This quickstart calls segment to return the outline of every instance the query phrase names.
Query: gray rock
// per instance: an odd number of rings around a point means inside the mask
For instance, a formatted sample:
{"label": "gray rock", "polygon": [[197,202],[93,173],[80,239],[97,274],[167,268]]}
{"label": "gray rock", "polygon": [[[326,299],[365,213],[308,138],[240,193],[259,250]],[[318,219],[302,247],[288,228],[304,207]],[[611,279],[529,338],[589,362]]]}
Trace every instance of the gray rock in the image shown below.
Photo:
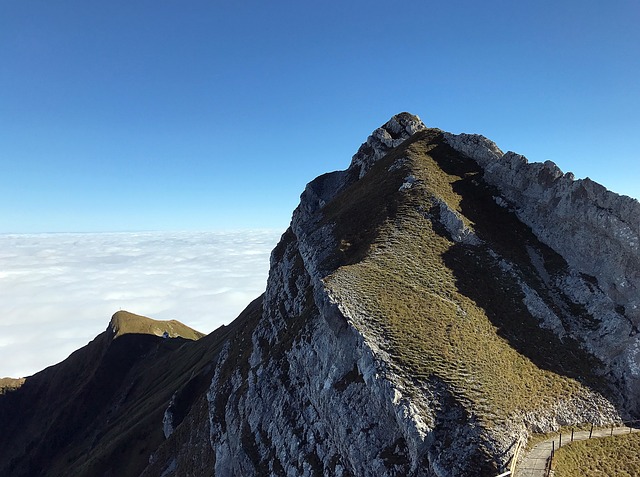
{"label": "gray rock", "polygon": [[[612,371],[625,389],[626,408],[632,412],[640,411],[638,400],[640,393],[640,361],[638,329],[640,325],[640,204],[637,200],[611,192],[588,178],[576,180],[571,172],[564,174],[553,162],[531,163],[523,156],[512,152],[503,153],[492,141],[478,135],[444,133],[445,139],[453,148],[475,160],[484,170],[484,180],[498,188],[502,197],[496,199],[497,204],[511,206],[521,221],[528,225],[540,240],[562,255],[574,272],[563,278],[566,294],[585,307],[602,322],[597,330],[576,329],[571,335],[580,341],[586,349],[604,362],[612,364]],[[598,286],[587,285],[584,277],[593,277]]]}
{"label": "gray rock", "polygon": [[[550,432],[561,426],[588,421],[605,424],[620,419],[613,405],[597,393],[585,390],[573,398],[558,399],[536,412],[518,413],[490,428],[465,408],[446,384],[437,378],[417,379],[406,372],[390,354],[385,330],[373,324],[351,288],[347,272],[329,282],[326,278],[334,271],[335,225],[322,220],[325,206],[355,181],[361,180],[378,160],[426,126],[416,117],[403,112],[376,130],[360,148],[346,171],[324,174],[307,185],[287,231],[272,254],[270,272],[260,318],[253,329],[247,349],[237,350],[228,345],[218,358],[206,401],[208,423],[194,426],[193,439],[208,431],[208,443],[213,450],[215,475],[232,476],[269,475],[455,476],[478,475],[472,461],[480,450],[503,469],[515,451],[515,444],[533,432]],[[485,179],[501,192],[493,198],[501,208],[514,211],[543,241],[563,256],[571,267],[555,274],[548,270],[538,249],[527,249],[532,266],[551,296],[541,296],[514,264],[494,252],[495,268],[520,286],[528,312],[543,326],[563,338],[579,339],[587,350],[602,360],[615,360],[614,372],[624,387],[627,398],[640,395],[635,387],[640,374],[638,337],[629,337],[637,280],[637,215],[637,205],[562,172],[552,163],[533,165],[514,153],[503,154],[495,144],[481,136],[443,134],[453,148],[475,159],[484,170]],[[456,246],[471,252],[486,246],[461,214],[436,197],[428,198],[432,208],[422,214],[427,220],[438,221]],[[589,327],[565,310],[567,302],[582,306],[588,314],[599,317],[598,325]],[[420,184],[413,175],[400,176],[400,192],[410,198]],[[165,422],[170,439],[181,429],[172,430],[170,409],[166,409]],[[390,174],[407,165],[403,156],[386,169]],[[175,466],[169,459],[166,469],[180,469],[180,458]],[[624,317],[619,306],[631,310]],[[596,243],[586,244],[590,235]],[[612,265],[599,262],[614,260]],[[597,285],[587,275],[595,276]]]}
{"label": "gray rock", "polygon": [[451,209],[443,200],[436,198],[434,201],[439,210],[439,220],[446,229],[454,242],[463,243],[467,245],[471,245],[478,246],[482,241],[478,238],[473,230],[465,225],[459,213]]}
{"label": "gray rock", "polygon": [[364,144],[362,144],[357,153],[353,156],[350,168],[357,171],[359,178],[362,178],[375,162],[383,157],[392,149],[403,143],[407,139],[417,132],[426,129],[424,123],[416,116],[406,113],[400,113],[392,118],[386,123],[372,133]]}

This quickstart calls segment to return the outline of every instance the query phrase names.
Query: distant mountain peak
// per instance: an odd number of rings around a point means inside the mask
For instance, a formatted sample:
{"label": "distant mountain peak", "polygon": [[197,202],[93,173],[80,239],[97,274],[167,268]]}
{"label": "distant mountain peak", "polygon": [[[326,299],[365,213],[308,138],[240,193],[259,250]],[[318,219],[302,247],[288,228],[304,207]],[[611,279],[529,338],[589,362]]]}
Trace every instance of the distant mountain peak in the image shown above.
{"label": "distant mountain peak", "polygon": [[21,387],[25,382],[25,378],[14,378],[6,377],[4,378],[0,378],[0,395],[1,395],[8,391],[12,391],[17,389]]}
{"label": "distant mountain peak", "polygon": [[165,336],[169,338],[181,337],[186,339],[197,340],[205,335],[176,320],[167,320],[169,321],[156,320],[126,311],[120,310],[113,315],[109,324],[108,331],[113,332],[113,339],[117,338],[126,334],[148,334],[158,336]]}

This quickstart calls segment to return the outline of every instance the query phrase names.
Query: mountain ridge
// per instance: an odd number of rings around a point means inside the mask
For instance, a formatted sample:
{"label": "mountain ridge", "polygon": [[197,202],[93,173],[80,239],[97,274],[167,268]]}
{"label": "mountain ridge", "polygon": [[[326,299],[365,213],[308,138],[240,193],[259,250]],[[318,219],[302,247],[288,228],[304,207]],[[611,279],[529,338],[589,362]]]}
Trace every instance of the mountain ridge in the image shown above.
{"label": "mountain ridge", "polygon": [[[63,361],[25,379],[22,386],[5,394],[0,402],[0,420],[3,424],[0,439],[4,457],[0,462],[0,475],[64,475],[75,472],[85,475],[92,475],[105,465],[98,457],[104,452],[100,447],[112,448],[108,453],[119,452],[128,455],[125,447],[136,449],[137,445],[131,442],[122,447],[123,440],[129,441],[142,429],[148,428],[148,419],[155,416],[161,420],[168,400],[184,378],[173,380],[168,390],[157,384],[165,379],[160,366],[194,340],[200,333],[176,321],[166,322],[154,320],[119,310],[112,318],[107,329],[84,347],[76,351]],[[120,411],[123,407],[137,416],[120,431]],[[149,441],[159,443],[163,437],[162,425],[154,432],[150,432]],[[196,360],[189,360],[189,371],[195,373],[205,366]],[[136,409],[141,406],[146,408],[150,402],[154,406],[142,415]],[[145,394],[154,388],[158,397],[146,399]],[[162,338],[164,330],[169,330],[173,337]],[[71,466],[75,471],[65,470],[66,466]]]}
{"label": "mountain ridge", "polygon": [[[517,444],[535,434],[585,422],[607,424],[638,415],[638,367],[635,304],[639,266],[635,244],[638,201],[616,195],[587,180],[576,180],[550,163],[530,164],[521,156],[500,151],[489,139],[474,135],[455,135],[427,126],[416,116],[402,112],[374,131],[356,153],[347,169],[321,175],[306,186],[287,230],[272,253],[267,289],[236,321],[195,342],[160,338],[160,326],[138,319],[132,329],[148,329],[151,348],[137,355],[125,378],[134,377],[154,392],[122,394],[121,400],[105,401],[103,412],[110,413],[115,405],[147,420],[133,441],[138,442],[128,468],[109,462],[119,451],[109,449],[110,439],[124,446],[132,436],[115,437],[108,423],[93,420],[108,435],[99,451],[88,449],[79,475],[164,475],[258,475],[495,476],[510,466]],[[65,475],[63,462],[52,470],[12,475]],[[27,391],[29,379],[19,390],[0,397],[0,416],[9,397]],[[153,346],[170,346],[161,359],[149,359]],[[117,337],[122,346],[140,335],[133,333]],[[127,330],[127,312],[114,323]],[[578,251],[601,259],[594,265]],[[24,466],[17,449],[13,462]],[[121,427],[135,422],[123,415]],[[0,471],[9,468],[0,458]]]}

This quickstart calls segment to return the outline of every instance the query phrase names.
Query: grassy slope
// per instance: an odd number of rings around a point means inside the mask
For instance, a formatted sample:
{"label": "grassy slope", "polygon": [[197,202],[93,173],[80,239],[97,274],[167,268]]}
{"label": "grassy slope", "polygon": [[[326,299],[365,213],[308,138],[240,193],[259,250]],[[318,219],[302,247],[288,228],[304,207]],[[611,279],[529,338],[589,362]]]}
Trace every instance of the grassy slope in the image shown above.
{"label": "grassy slope", "polygon": [[635,477],[640,475],[640,434],[636,433],[627,435],[608,437],[583,441],[577,441],[563,447],[555,452],[555,477],[573,477],[577,476],[590,477],[600,477],[604,475],[620,477]]}
{"label": "grassy slope", "polygon": [[[425,214],[436,218],[439,212],[433,205],[432,197],[439,197],[462,215],[464,221],[495,249],[529,273],[532,268],[524,245],[531,244],[543,249],[531,232],[492,200],[492,190],[483,184],[480,171],[473,161],[462,158],[441,142],[439,131],[431,130],[419,134],[376,164],[366,176],[325,208],[325,221],[337,223],[336,233],[340,246],[337,252],[343,265],[327,281],[328,286],[349,295],[362,305],[372,330],[388,342],[388,350],[405,371],[419,379],[438,378],[445,382],[468,409],[488,424],[509,419],[518,411],[534,411],[558,398],[580,392],[582,385],[574,377],[592,377],[591,369],[598,365],[571,343],[562,344],[551,333],[541,330],[522,304],[516,282],[502,274],[485,247],[468,247],[452,242],[436,221],[425,219]],[[397,192],[408,174],[412,174],[419,180],[409,191]],[[394,160],[404,157],[406,165],[398,170],[388,171]],[[550,262],[562,261],[545,250]]]}

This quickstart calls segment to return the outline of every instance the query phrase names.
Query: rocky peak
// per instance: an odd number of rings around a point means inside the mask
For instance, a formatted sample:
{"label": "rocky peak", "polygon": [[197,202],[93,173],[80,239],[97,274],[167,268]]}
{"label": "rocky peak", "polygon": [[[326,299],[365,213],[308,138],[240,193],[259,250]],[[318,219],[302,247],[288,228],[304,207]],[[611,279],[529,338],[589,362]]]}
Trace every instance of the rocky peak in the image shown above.
{"label": "rocky peak", "polygon": [[402,112],[394,116],[384,124],[373,131],[366,142],[362,144],[354,156],[348,169],[343,171],[337,171],[321,175],[309,183],[302,194],[300,204],[294,213],[293,224],[299,222],[298,215],[307,215],[312,214],[323,207],[354,181],[362,179],[376,162],[417,132],[427,129],[419,117],[407,112]]}
{"label": "rocky peak", "polygon": [[375,162],[386,155],[390,150],[399,145],[418,131],[426,129],[426,127],[419,117],[406,112],[402,112],[394,116],[386,123],[372,132],[365,143],[363,143],[355,155],[353,156],[350,168],[358,171],[358,177],[362,178]]}
{"label": "rocky peak", "polygon": [[[357,152],[347,170],[322,175],[307,185],[288,231],[272,255],[271,269],[263,306],[263,314],[252,335],[250,356],[240,366],[227,357],[219,362],[208,394],[212,444],[216,457],[216,475],[253,475],[266,468],[269,475],[413,475],[418,476],[495,475],[506,466],[518,441],[534,430],[547,432],[559,426],[585,421],[610,422],[618,416],[611,403],[561,370],[550,378],[544,368],[563,345],[544,326],[562,331],[571,324],[563,310],[581,307],[551,283],[551,271],[561,276],[567,270],[546,271],[545,266],[561,261],[491,195],[495,190],[482,177],[483,165],[470,159],[473,154],[494,162],[504,156],[497,146],[482,136],[464,136],[462,155],[437,129],[427,129],[417,117],[403,112],[375,130]],[[581,358],[567,365],[573,377],[585,372],[578,363],[591,363],[585,351],[571,348]],[[558,172],[550,163],[538,170],[547,182],[557,179]],[[511,333],[508,341],[496,334],[496,327]],[[502,386],[507,382],[513,385],[506,400]],[[564,333],[581,334],[580,324]],[[524,159],[514,156],[510,164],[516,165]],[[610,329],[621,324],[614,316]]]}

